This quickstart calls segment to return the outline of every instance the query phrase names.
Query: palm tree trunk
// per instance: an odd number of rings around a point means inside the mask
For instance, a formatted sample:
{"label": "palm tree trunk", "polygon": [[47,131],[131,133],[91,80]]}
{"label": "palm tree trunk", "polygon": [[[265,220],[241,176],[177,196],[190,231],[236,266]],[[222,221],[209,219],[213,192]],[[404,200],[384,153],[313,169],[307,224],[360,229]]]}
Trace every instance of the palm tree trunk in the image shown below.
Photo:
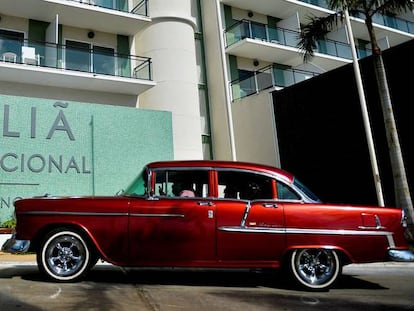
{"label": "palm tree trunk", "polygon": [[414,222],[414,214],[413,205],[408,185],[401,148],[399,141],[398,133],[395,120],[388,86],[386,78],[385,66],[384,65],[381,53],[375,53],[373,58],[378,87],[383,114],[391,164],[393,176],[396,205],[406,210],[410,227],[413,228]]}

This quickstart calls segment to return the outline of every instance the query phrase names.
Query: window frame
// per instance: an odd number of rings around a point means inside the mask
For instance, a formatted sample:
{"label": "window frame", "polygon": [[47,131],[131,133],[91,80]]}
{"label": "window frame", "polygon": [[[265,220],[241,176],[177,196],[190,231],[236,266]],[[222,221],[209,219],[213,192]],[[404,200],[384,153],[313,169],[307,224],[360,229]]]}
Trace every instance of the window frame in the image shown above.
{"label": "window frame", "polygon": [[[151,186],[151,193],[153,197],[158,198],[180,199],[193,198],[203,199],[207,198],[211,198],[211,186],[212,182],[210,170],[209,168],[195,167],[196,168],[180,167],[165,167],[161,168],[155,168],[151,170],[152,179]],[[185,177],[181,176],[174,180],[170,183],[168,173],[172,172],[175,174],[178,172],[183,172],[185,176],[185,171],[189,175],[195,174],[205,173],[205,177],[200,175],[198,179],[197,177],[193,183],[193,191],[195,195],[194,197],[180,196],[180,193],[174,194],[173,187],[174,183],[180,182],[186,184],[184,183],[188,182]],[[160,176],[160,172],[166,173],[165,177],[160,184],[167,184],[162,188],[164,193],[160,193],[158,189],[160,183],[157,180],[157,176]],[[179,189],[182,190],[190,190],[188,189]],[[201,196],[196,194],[200,194],[201,191]],[[205,182],[201,181],[205,180]]]}

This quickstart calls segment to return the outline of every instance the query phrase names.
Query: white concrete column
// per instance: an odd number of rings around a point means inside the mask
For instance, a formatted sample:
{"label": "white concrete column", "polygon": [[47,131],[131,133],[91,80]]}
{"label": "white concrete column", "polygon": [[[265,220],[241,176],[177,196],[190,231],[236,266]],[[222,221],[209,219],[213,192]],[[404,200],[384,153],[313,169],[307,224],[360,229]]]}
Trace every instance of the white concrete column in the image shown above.
{"label": "white concrete column", "polygon": [[196,25],[192,10],[191,0],[150,0],[150,15],[152,22],[148,27],[137,35],[135,39],[136,54],[151,57],[153,64],[153,79],[157,85],[139,96],[139,108],[171,111],[173,121],[174,159],[202,159],[203,155],[202,148],[200,115],[198,83],[194,32]]}

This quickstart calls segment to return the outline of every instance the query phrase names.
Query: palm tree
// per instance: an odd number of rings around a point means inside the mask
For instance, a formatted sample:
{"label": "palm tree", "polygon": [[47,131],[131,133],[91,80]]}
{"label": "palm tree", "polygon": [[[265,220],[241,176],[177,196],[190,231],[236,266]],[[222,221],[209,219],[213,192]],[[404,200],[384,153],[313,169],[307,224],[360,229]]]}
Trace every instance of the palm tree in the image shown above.
{"label": "palm tree", "polygon": [[327,0],[328,7],[336,13],[323,17],[310,17],[310,22],[302,28],[298,45],[304,52],[304,60],[307,61],[313,57],[313,53],[317,46],[317,41],[323,39],[327,33],[335,29],[339,22],[342,22],[344,10],[348,10],[352,15],[356,15],[364,19],[369,36],[372,50],[374,67],[382,108],[393,177],[396,205],[402,208],[407,212],[411,230],[414,226],[414,214],[413,205],[406,176],[405,169],[396,126],[391,99],[388,87],[386,73],[383,61],[380,47],[379,47],[373,25],[373,18],[375,14],[381,14],[385,15],[396,14],[410,10],[414,7],[411,0]]}

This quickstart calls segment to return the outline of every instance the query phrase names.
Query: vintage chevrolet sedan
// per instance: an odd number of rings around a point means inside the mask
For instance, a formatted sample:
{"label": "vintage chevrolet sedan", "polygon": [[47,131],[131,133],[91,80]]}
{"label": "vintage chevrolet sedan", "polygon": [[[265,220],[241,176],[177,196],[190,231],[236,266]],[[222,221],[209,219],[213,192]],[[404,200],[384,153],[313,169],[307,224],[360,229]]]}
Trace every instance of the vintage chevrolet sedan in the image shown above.
{"label": "vintage chevrolet sedan", "polygon": [[168,161],[147,164],[134,182],[120,195],[113,197],[47,197],[23,199],[14,202],[17,225],[13,236],[1,248],[7,252],[36,252],[39,270],[55,281],[75,281],[84,276],[100,259],[119,266],[132,267],[276,268],[283,268],[297,285],[309,290],[325,290],[332,286],[346,264],[394,260],[413,261],[414,255],[408,248],[405,238],[406,222],[402,209],[331,204],[323,203],[297,179],[289,173],[276,168],[249,163],[214,161]]}

